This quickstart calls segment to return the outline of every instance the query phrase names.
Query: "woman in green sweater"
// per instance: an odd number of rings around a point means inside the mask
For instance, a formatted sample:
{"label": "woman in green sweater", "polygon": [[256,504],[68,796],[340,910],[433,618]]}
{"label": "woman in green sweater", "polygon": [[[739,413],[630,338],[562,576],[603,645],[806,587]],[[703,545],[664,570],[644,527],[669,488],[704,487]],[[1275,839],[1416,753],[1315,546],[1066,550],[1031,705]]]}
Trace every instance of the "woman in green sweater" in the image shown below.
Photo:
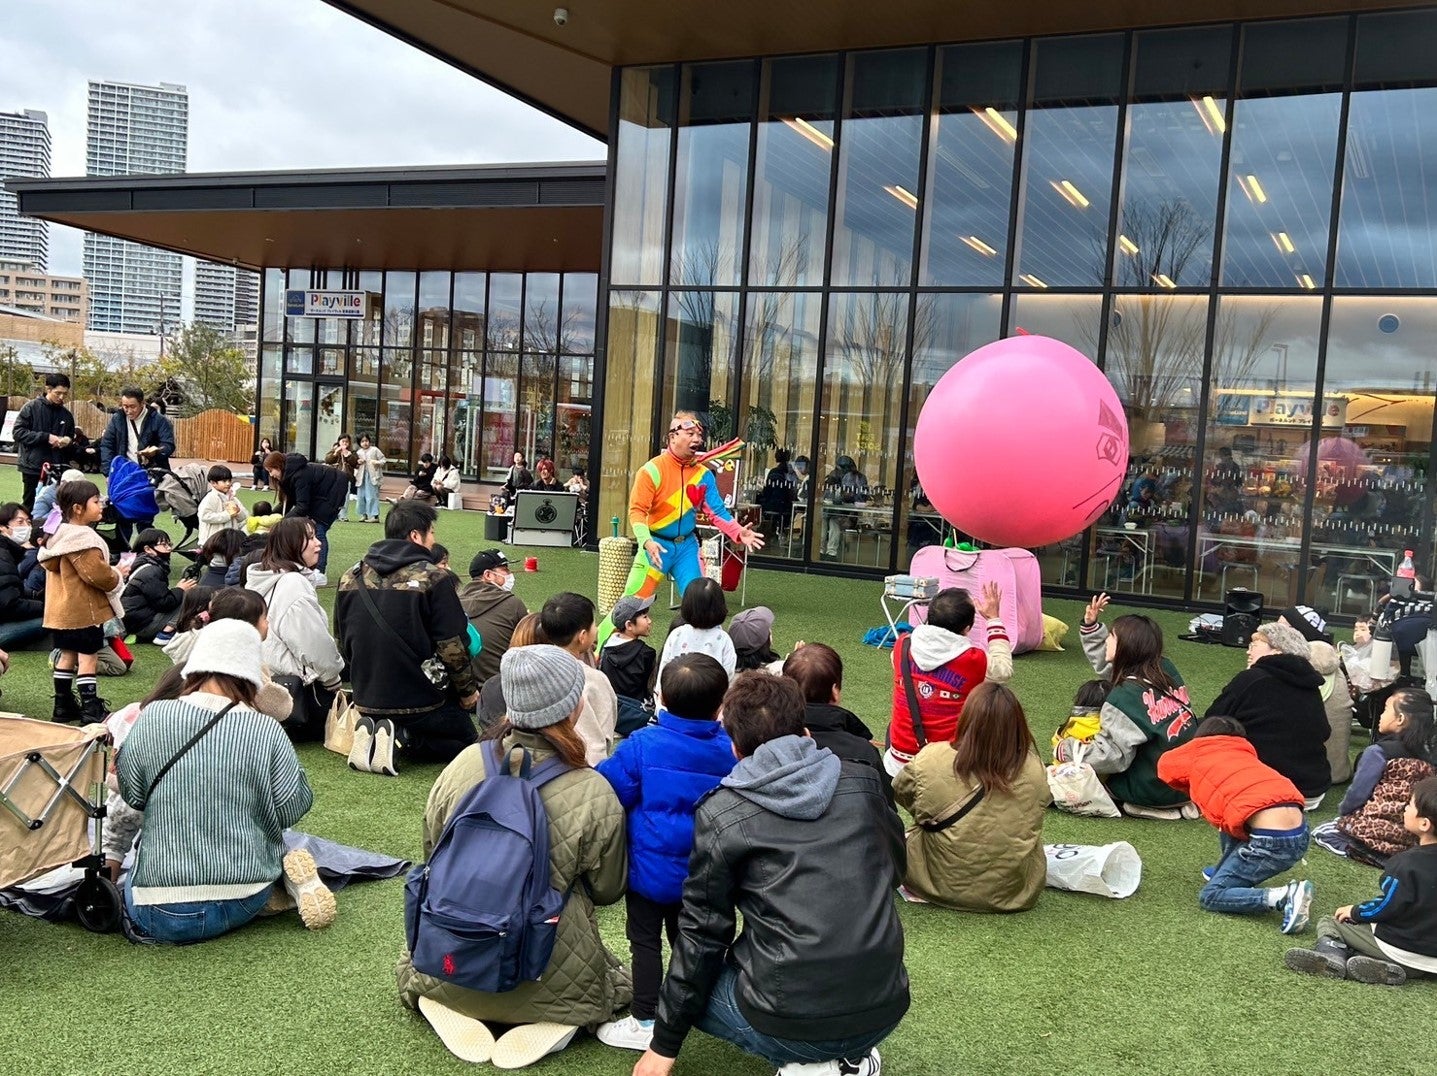
{"label": "woman in green sweater", "polygon": [[[1109,601],[1107,594],[1095,595],[1086,609],[1080,631],[1084,651],[1096,673],[1113,684],[1100,713],[1101,728],[1084,756],[1129,816],[1165,820],[1199,816],[1194,806],[1157,777],[1157,761],[1165,751],[1191,740],[1197,723],[1184,682],[1175,666],[1164,656],[1162,630],[1150,617],[1132,614],[1119,617],[1107,628],[1098,620]],[[1072,759],[1077,743],[1064,738],[1054,752],[1060,761]]]}
{"label": "woman in green sweater", "polygon": [[121,797],[144,816],[134,869],[123,884],[126,909],[137,931],[158,941],[182,944],[206,940],[234,930],[256,917],[272,899],[297,904],[304,924],[314,930],[333,922],[335,898],[319,879],[312,856],[303,850],[284,854],[283,831],[301,820],[312,804],[312,792],[294,750],[278,722],[254,708],[255,697],[263,681],[260,633],[249,623],[225,619],[200,632],[184,671],[184,685],[178,699],[153,702],[142,711],[118,755],[117,770]]}

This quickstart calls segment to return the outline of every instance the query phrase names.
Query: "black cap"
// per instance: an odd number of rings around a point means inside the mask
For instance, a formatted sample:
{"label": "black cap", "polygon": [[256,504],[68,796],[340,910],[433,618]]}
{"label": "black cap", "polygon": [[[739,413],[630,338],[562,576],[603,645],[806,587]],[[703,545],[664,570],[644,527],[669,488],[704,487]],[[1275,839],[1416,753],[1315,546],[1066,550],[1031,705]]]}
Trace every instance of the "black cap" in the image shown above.
{"label": "black cap", "polygon": [[509,567],[509,562],[504,552],[498,549],[491,549],[478,552],[471,561],[469,572],[471,578],[479,578],[485,571]]}

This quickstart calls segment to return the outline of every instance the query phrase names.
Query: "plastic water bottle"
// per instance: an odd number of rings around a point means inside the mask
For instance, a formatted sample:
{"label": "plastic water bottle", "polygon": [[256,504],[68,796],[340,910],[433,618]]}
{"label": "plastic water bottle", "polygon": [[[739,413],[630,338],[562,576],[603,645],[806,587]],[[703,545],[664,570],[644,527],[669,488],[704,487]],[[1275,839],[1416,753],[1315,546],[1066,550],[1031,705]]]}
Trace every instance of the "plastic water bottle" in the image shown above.
{"label": "plastic water bottle", "polygon": [[1416,579],[1416,573],[1413,550],[1408,549],[1404,551],[1404,556],[1395,573],[1397,578]]}

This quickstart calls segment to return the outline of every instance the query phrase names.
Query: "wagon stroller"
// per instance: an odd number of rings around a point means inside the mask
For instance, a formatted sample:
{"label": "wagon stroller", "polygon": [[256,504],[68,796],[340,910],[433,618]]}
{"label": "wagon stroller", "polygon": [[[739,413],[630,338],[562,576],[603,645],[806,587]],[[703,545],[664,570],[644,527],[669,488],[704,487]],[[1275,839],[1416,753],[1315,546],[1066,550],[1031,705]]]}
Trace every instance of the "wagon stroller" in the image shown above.
{"label": "wagon stroller", "polygon": [[[37,878],[57,868],[71,865],[84,869],[84,877],[73,897],[75,914],[83,927],[94,932],[111,932],[120,924],[120,894],[108,877],[102,876],[102,830],[105,814],[106,776],[110,755],[107,735],[93,728],[82,729],[14,716],[0,716],[0,888],[9,888]],[[93,836],[89,824],[96,821]]]}
{"label": "wagon stroller", "polygon": [[208,491],[207,468],[199,464],[187,464],[176,470],[158,469],[151,471],[155,500],[161,510],[169,510],[178,522],[186,528],[186,534],[174,545],[177,550],[185,546],[199,529],[198,510],[199,504]]}

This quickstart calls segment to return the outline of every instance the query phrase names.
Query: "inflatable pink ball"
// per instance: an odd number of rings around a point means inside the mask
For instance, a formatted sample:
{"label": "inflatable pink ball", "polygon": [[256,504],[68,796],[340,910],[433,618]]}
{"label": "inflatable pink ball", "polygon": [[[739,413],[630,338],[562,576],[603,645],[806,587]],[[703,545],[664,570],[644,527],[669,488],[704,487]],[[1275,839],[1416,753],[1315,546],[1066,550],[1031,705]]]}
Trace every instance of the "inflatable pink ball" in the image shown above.
{"label": "inflatable pink ball", "polygon": [[1128,462],[1129,431],[1121,403],[1103,373],[1087,357],[1065,343],[1043,336],[1023,335],[1000,340],[973,351],[941,377],[928,396],[915,427],[914,458],[919,481],[932,506],[957,529],[994,546],[1035,548],[1065,540],[1093,524],[1117,498]]}

